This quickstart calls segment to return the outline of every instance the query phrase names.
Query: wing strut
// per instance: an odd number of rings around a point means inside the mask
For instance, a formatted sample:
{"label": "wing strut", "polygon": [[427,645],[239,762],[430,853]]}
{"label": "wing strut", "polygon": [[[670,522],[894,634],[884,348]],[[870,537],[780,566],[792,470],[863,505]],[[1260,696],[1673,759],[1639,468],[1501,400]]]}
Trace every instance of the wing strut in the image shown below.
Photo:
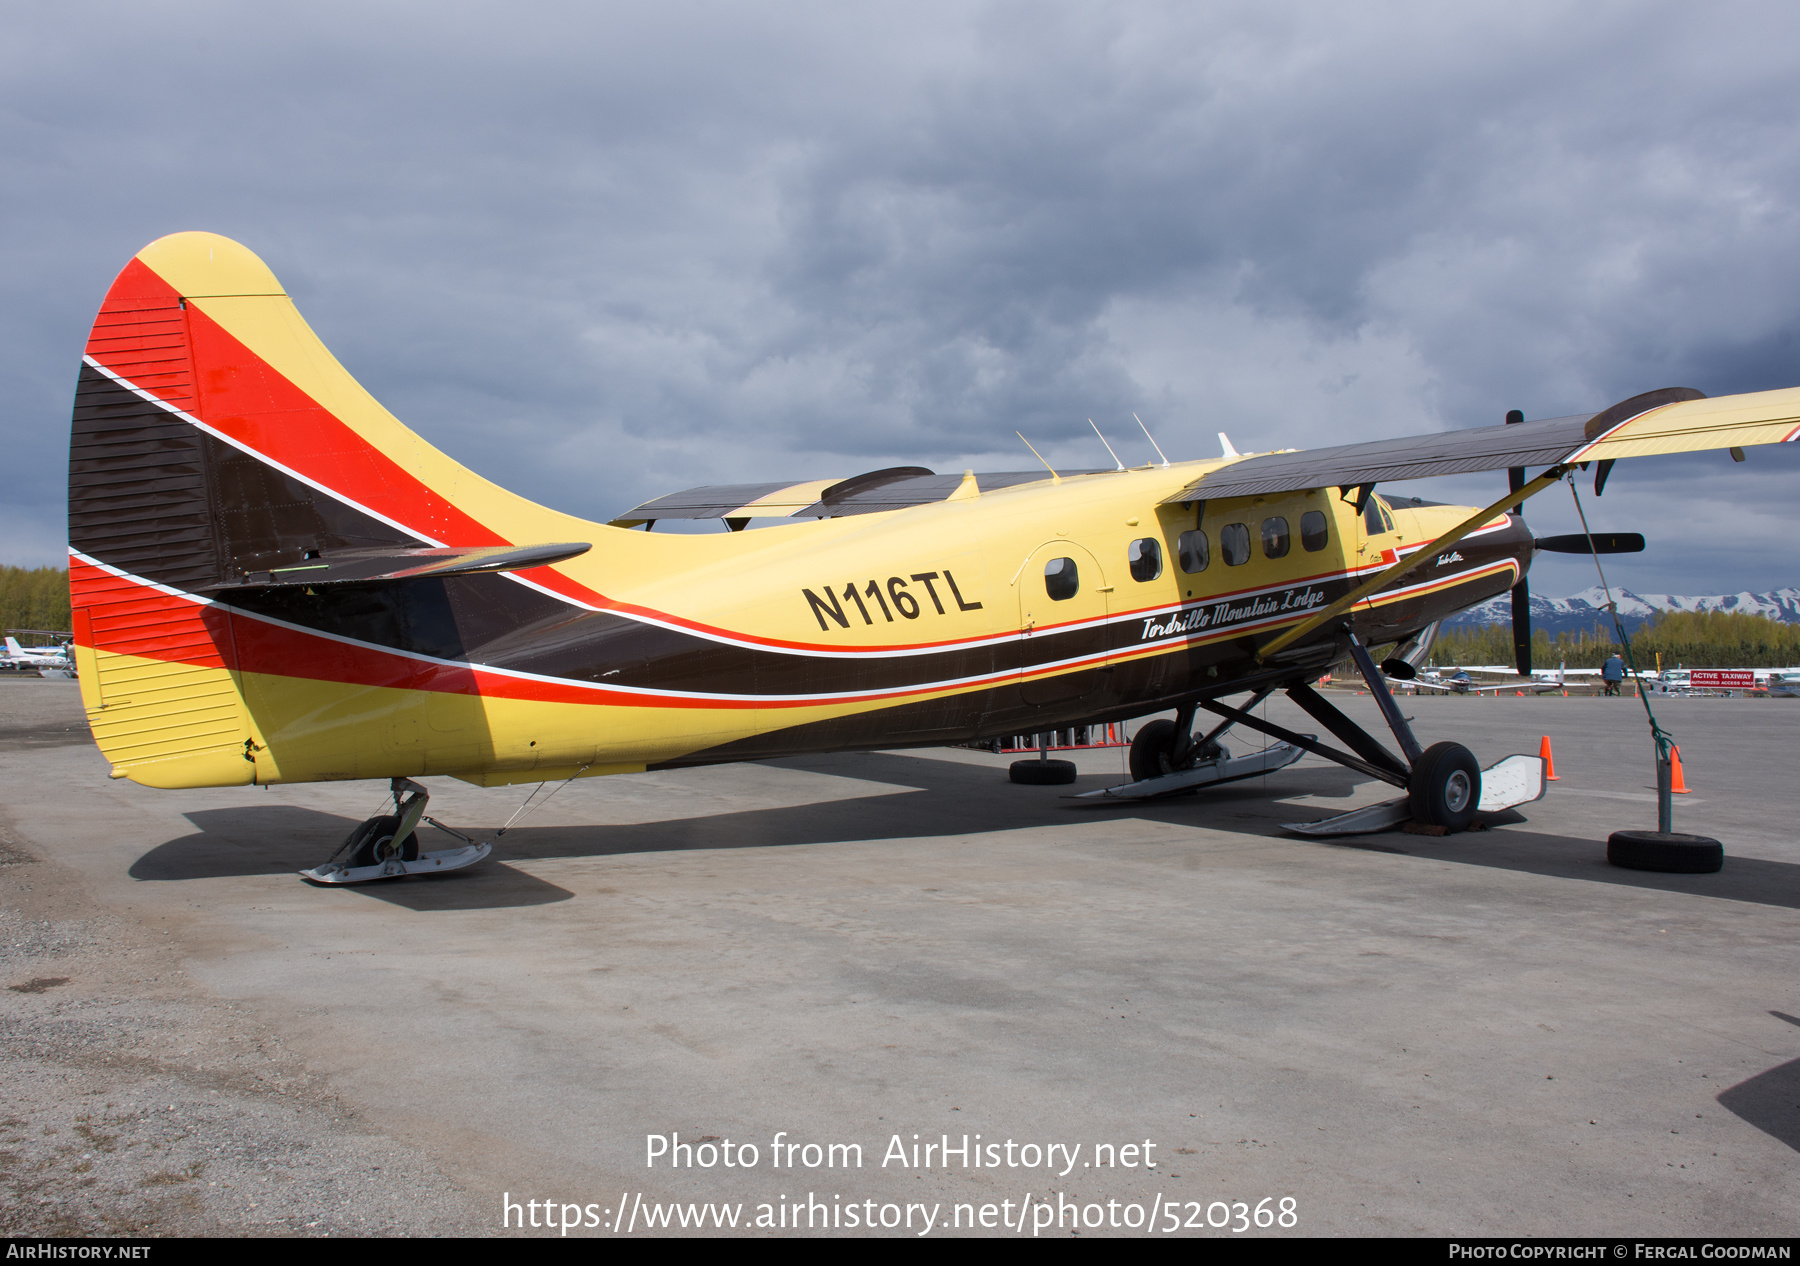
{"label": "wing strut", "polygon": [[1569,469],[1569,465],[1556,465],[1530,482],[1475,513],[1456,527],[1353,589],[1341,598],[1259,648],[1256,657],[1259,662],[1266,662],[1271,655],[1328,622],[1341,616],[1361,600],[1431,561],[1433,557],[1478,529],[1511,504],[1520,503],[1558,482]]}

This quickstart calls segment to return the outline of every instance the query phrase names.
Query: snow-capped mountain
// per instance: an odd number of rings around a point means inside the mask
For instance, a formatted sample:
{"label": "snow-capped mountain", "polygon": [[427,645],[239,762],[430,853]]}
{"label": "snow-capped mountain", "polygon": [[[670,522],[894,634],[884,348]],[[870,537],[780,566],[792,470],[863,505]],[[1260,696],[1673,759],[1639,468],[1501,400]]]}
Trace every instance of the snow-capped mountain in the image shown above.
{"label": "snow-capped mountain", "polygon": [[[1620,589],[1613,590],[1628,632],[1633,632],[1658,612],[1692,611],[1758,614],[1789,623],[1800,623],[1800,588],[1789,587],[1767,592],[1696,597],[1662,594],[1640,594]],[[1592,630],[1596,622],[1610,633],[1611,619],[1605,609],[1605,591],[1596,586],[1566,598],[1551,599],[1532,594],[1531,613],[1533,629],[1542,629],[1551,634]],[[1446,621],[1446,629],[1511,623],[1511,595],[1502,595]]]}

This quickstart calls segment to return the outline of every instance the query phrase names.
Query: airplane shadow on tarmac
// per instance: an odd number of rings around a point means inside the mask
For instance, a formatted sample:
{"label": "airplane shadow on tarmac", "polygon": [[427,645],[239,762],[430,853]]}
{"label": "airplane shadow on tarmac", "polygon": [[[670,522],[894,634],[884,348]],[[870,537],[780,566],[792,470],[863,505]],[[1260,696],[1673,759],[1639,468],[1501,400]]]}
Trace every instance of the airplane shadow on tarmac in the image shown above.
{"label": "airplane shadow on tarmac", "polygon": [[[1800,1059],[1795,1059],[1742,1082],[1717,1096],[1717,1102],[1748,1123],[1765,1132],[1796,1151],[1800,1151]],[[1792,1025],[1800,1026],[1800,1018],[1771,1010],[1772,1015]]]}
{"label": "airplane shadow on tarmac", "polygon": [[[569,899],[572,892],[509,867],[504,859],[527,861],[728,848],[753,848],[969,834],[1119,817],[1118,808],[1072,809],[1064,787],[1022,787],[1008,783],[1004,769],[883,753],[783,759],[770,764],[875,782],[901,783],[889,794],[794,806],[636,823],[515,827],[499,840],[481,823],[454,822],[458,829],[496,843],[496,857],[464,871],[340,888],[419,910],[527,906]],[[151,847],[127,871],[135,880],[160,882],[298,872],[327,860],[356,823],[349,818],[288,803],[193,811],[185,815],[196,831]],[[1270,801],[1270,794],[1294,794],[1295,788],[1259,789],[1256,780],[1211,792],[1205,818],[1271,834],[1295,812]],[[1197,801],[1186,797],[1128,811],[1135,818],[1193,824]],[[1349,779],[1335,780],[1336,770],[1312,770],[1332,782],[1330,791],[1308,785],[1313,794],[1348,795],[1355,790]],[[1084,777],[1080,790],[1116,783],[1118,776]],[[426,828],[421,840],[428,849],[436,832]]]}
{"label": "airplane shadow on tarmac", "polygon": [[[466,871],[345,888],[417,910],[525,907],[569,899],[571,892],[507,866],[504,859],[545,860],[707,849],[757,848],[961,835],[1132,818],[1297,841],[1281,832],[1280,823],[1322,815],[1320,806],[1283,804],[1284,797],[1349,798],[1366,780],[1342,768],[1307,765],[1189,796],[1148,803],[1091,806],[1066,799],[1070,792],[1117,783],[1119,775],[1085,775],[1076,788],[1013,786],[1000,768],[891,753],[855,753],[773,760],[771,765],[897,785],[893,793],[802,805],[625,824],[518,827],[496,842],[498,857]],[[1800,865],[1728,856],[1724,872],[1711,875],[1665,875],[1619,869],[1605,862],[1605,842],[1515,829],[1437,838],[1395,832],[1316,845],[1322,849],[1345,847],[1800,909]],[[289,804],[196,811],[187,815],[198,832],[150,848],[129,870],[134,879],[161,881],[294,872],[326,859],[355,823],[339,816]],[[1492,817],[1494,825],[1522,824],[1526,818],[1512,811]],[[461,830],[484,837],[478,824],[457,824]]]}
{"label": "airplane shadow on tarmac", "polygon": [[[1364,790],[1364,777],[1333,765],[1306,765],[1204,792],[1150,803],[1088,807],[1065,796],[1118,782],[1118,774],[1087,774],[1076,787],[1016,787],[998,767],[891,753],[841,753],[771,761],[775,766],[896,785],[894,794],[640,823],[515,828],[496,844],[498,857],[464,871],[344,889],[411,909],[508,908],[568,900],[572,892],[509,866],[506,861],[677,852],[691,848],[752,848],[973,834],[1128,818],[1294,841],[1282,832],[1282,822],[1322,816],[1318,800],[1344,800]],[[1607,865],[1606,841],[1512,829],[1445,837],[1413,836],[1399,832],[1321,843],[1317,848],[1354,848],[1573,879],[1800,909],[1800,865],[1731,856],[1716,875],[1663,875]],[[163,881],[292,872],[323,862],[355,824],[349,819],[296,805],[259,805],[240,809],[206,809],[188,815],[197,833],[154,846],[130,868],[132,879]],[[1489,818],[1493,826],[1516,827],[1529,819],[1512,810]],[[1281,802],[1293,796],[1310,796],[1310,806]]]}

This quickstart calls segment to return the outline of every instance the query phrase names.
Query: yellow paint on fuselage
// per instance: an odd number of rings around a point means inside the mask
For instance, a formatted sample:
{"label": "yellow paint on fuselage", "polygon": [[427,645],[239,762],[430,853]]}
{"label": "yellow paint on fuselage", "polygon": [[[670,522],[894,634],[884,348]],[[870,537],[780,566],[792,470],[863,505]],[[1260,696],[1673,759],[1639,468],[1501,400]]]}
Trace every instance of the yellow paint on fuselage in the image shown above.
{"label": "yellow paint on fuselage", "polygon": [[[1178,536],[1193,526],[1192,513],[1156,504],[1195,472],[1158,468],[1011,488],[968,501],[733,533],[669,536],[595,526],[585,580],[617,602],[716,630],[843,651],[1021,636],[1019,587],[1035,586],[1037,608],[1054,620],[1058,604],[1043,599],[1043,571],[1020,566],[1046,543],[1072,542],[1099,560],[1105,575],[1084,577],[1084,585],[1110,585],[1113,615],[1201,602],[1229,590],[1265,586],[1342,569],[1342,543],[1357,517],[1325,494],[1296,494],[1214,503],[1206,513],[1215,552],[1207,572],[1187,576],[1177,564]],[[772,701],[745,706],[626,706],[613,702],[567,703],[392,690],[247,674],[245,691],[268,753],[258,756],[258,780],[287,781],[455,773],[481,782],[484,771],[514,781],[635,769],[776,730],[975,689],[956,685],[798,706]],[[1283,512],[1293,525],[1310,508],[1329,510],[1332,543],[1311,554],[1294,545],[1287,557],[1228,568],[1217,552],[1218,527],[1242,520],[1257,534],[1262,518]],[[1146,583],[1131,579],[1125,553],[1131,540],[1157,537],[1164,553],[1161,575]],[[885,596],[898,579],[919,613],[909,620],[890,597],[887,617],[865,587],[872,581]],[[834,592],[849,627],[827,617],[825,630],[803,591]],[[942,615],[915,576],[935,572]],[[848,585],[862,594],[867,620],[844,594]],[[965,605],[980,609],[962,610],[942,576],[952,574]]]}

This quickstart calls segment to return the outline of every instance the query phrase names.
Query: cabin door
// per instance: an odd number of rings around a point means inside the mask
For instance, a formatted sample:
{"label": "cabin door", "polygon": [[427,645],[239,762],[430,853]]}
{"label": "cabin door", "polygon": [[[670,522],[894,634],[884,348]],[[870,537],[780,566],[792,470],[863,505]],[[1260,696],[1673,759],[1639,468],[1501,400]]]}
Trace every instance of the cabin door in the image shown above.
{"label": "cabin door", "polygon": [[1028,706],[1042,706],[1066,703],[1100,691],[1105,660],[1110,588],[1095,557],[1083,548],[1063,539],[1036,548],[1022,567],[1014,584],[1019,596],[1021,639],[1021,697]]}

